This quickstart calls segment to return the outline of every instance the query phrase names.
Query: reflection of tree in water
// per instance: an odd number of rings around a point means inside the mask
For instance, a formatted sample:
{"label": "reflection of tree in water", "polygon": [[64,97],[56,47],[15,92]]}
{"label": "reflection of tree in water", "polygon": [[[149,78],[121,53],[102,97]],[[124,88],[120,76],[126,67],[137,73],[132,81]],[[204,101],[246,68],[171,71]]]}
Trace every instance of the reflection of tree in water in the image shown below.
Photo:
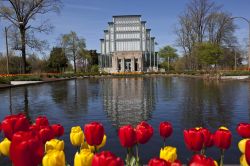
{"label": "reflection of tree in water", "polygon": [[[59,104],[63,104],[63,103],[67,102],[68,96],[68,82],[58,82],[56,83],[51,83],[50,85],[52,90],[51,91],[51,96],[54,102]],[[56,85],[57,87],[55,88],[54,86]]]}
{"label": "reflection of tree in water", "polygon": [[127,124],[135,125],[134,126],[143,120],[148,120],[151,116],[151,114],[154,108],[155,100],[155,89],[154,80],[150,78],[141,78],[120,78],[104,79],[101,85],[102,86],[103,96],[104,109],[107,113],[108,116],[114,124],[112,124],[118,127]]}
{"label": "reflection of tree in water", "polygon": [[[52,86],[51,95],[54,102],[58,104],[58,106],[63,107],[60,109],[62,109],[67,113],[71,114],[73,112],[87,112],[88,108],[88,100],[97,96],[99,92],[98,88],[94,88],[99,84],[98,80],[86,79],[77,79],[69,81],[58,82],[53,85],[50,86]],[[56,88],[54,87],[56,84]]]}
{"label": "reflection of tree in water", "polygon": [[201,80],[196,80],[190,79],[185,82],[184,86],[185,86],[183,94],[183,101],[180,106],[182,110],[182,120],[183,126],[189,127],[202,126],[216,128],[221,125],[229,126],[233,117],[233,113],[232,110],[234,106],[234,101],[236,98],[237,94],[235,94],[237,86],[233,84],[226,85],[213,81],[210,82],[206,80],[205,81]]}
{"label": "reflection of tree in water", "polygon": [[23,109],[24,113],[30,122],[31,124],[32,122],[32,120],[29,113],[29,94],[28,89],[25,85],[24,90],[24,94],[23,92],[24,96],[24,108]]}

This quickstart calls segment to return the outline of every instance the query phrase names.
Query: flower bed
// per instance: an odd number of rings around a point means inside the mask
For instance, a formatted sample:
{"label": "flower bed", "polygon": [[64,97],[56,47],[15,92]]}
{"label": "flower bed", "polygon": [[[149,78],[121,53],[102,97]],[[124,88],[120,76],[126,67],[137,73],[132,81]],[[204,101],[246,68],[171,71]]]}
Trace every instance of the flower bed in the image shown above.
{"label": "flower bed", "polygon": [[[65,159],[64,146],[64,141],[59,139],[64,133],[64,127],[59,124],[50,125],[46,117],[40,116],[36,118],[35,123],[31,123],[24,114],[6,116],[0,124],[0,131],[5,137],[0,144],[0,155],[9,157],[14,166],[36,166],[41,164],[44,166],[65,166],[67,163]],[[102,124],[97,122],[92,122],[83,126],[83,131],[80,126],[73,126],[69,136],[72,146],[76,147],[76,151],[74,161],[74,166],[121,166],[125,165],[132,166],[137,166],[141,165],[139,154],[139,147],[147,143],[155,132],[150,124],[143,121],[134,128],[130,125],[126,125],[119,128],[118,133],[119,140],[122,147],[127,149],[127,155],[123,157],[125,160],[109,151],[102,151],[102,147],[104,147],[108,139],[105,134],[105,130]],[[183,131],[185,146],[194,154],[187,165],[192,166],[210,166],[223,165],[224,153],[230,147],[232,139],[231,131],[225,127],[221,127],[212,134],[208,129],[201,127],[187,129]],[[159,126],[159,132],[163,141],[163,145],[158,154],[151,159],[148,164],[150,166],[178,166],[182,165],[177,155],[177,149],[166,144],[166,139],[172,135],[173,128],[170,122],[161,122]],[[250,163],[250,124],[246,123],[240,123],[237,127],[237,133],[243,138],[239,143],[239,149],[242,153],[240,160],[241,166],[248,166]],[[206,156],[206,150],[213,146],[217,147],[221,152],[220,162]]]}

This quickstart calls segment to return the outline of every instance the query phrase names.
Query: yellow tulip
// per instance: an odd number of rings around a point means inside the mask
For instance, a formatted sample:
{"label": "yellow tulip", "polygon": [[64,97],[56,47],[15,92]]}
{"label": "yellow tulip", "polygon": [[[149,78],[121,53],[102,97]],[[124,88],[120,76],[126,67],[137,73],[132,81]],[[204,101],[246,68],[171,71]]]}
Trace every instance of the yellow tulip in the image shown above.
{"label": "yellow tulip", "polygon": [[248,140],[250,140],[250,139],[243,139],[238,143],[238,146],[239,150],[243,153],[245,153],[245,149],[246,143]]}
{"label": "yellow tulip", "polygon": [[3,154],[5,156],[9,156],[9,151],[11,143],[11,141],[6,138],[0,143],[0,154]]}
{"label": "yellow tulip", "polygon": [[84,134],[80,126],[75,126],[77,127],[73,127],[71,128],[70,139],[73,146],[81,146],[81,145],[84,141]]}
{"label": "yellow tulip", "polygon": [[92,164],[92,162],[94,155],[91,151],[90,149],[83,149],[79,152],[81,153],[76,152],[74,160],[74,166],[91,166]]}
{"label": "yellow tulip", "polygon": [[57,139],[53,139],[51,140],[46,142],[45,147],[45,152],[47,152],[51,150],[55,150],[62,151],[64,150],[64,141],[62,141]]}
{"label": "yellow tulip", "polygon": [[247,163],[244,153],[240,158],[240,165],[243,166],[249,166]]}
{"label": "yellow tulip", "polygon": [[[98,150],[103,147],[105,146],[107,138],[105,134],[104,136],[101,144],[96,147],[98,149],[96,150]],[[88,145],[88,147],[93,153],[95,149],[95,147],[93,146],[92,146]]]}
{"label": "yellow tulip", "polygon": [[54,150],[50,150],[43,158],[42,162],[43,166],[65,166],[65,155],[63,151]]}
{"label": "yellow tulip", "polygon": [[202,129],[202,127],[195,127],[196,130],[198,130]]}
{"label": "yellow tulip", "polygon": [[172,163],[173,162],[177,159],[177,149],[175,147],[167,146],[162,149],[161,147],[160,154],[160,158]]}
{"label": "yellow tulip", "polygon": [[215,166],[218,166],[217,160],[216,162],[214,159],[214,162]]}
{"label": "yellow tulip", "polygon": [[229,130],[229,129],[223,126],[222,125],[219,129],[225,130]]}

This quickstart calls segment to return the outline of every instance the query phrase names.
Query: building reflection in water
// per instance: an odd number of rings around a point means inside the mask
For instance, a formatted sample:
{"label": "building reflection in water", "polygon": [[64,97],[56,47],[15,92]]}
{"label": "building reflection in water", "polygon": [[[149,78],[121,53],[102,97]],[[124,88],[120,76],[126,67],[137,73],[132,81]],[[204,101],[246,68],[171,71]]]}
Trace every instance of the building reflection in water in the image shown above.
{"label": "building reflection in water", "polygon": [[152,111],[154,110],[155,104],[155,88],[154,79],[150,79],[139,77],[141,78],[123,78],[103,79],[103,82],[101,83],[103,94],[103,100],[104,110],[107,114],[108,117],[112,122],[114,126],[119,127],[123,125],[130,124],[134,126],[140,122],[144,120],[145,121],[151,118]]}

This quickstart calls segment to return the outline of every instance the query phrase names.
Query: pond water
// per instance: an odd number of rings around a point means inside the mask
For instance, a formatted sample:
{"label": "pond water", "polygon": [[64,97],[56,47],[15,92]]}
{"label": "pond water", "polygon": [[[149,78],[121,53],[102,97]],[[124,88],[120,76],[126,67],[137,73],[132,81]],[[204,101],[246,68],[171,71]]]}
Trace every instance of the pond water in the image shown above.
{"label": "pond water", "polygon": [[[139,151],[142,163],[147,163],[150,158],[159,155],[160,147],[164,144],[158,133],[158,126],[161,121],[169,121],[173,124],[174,130],[173,135],[167,140],[167,144],[178,148],[178,157],[183,163],[187,163],[192,154],[184,145],[183,132],[184,129],[198,126],[203,126],[208,128],[213,132],[222,125],[226,126],[233,132],[233,140],[231,148],[225,152],[225,163],[238,164],[240,155],[237,144],[240,139],[235,130],[236,126],[239,122],[249,122],[250,116],[250,84],[247,82],[229,81],[221,82],[196,79],[173,77],[138,77],[134,78],[94,78],[73,80],[42,84],[38,85],[26,86],[0,90],[0,120],[10,113],[16,114],[23,111],[27,112],[32,121],[38,116],[43,115],[47,116],[51,124],[56,123],[62,124],[65,128],[65,134],[62,138],[65,142],[65,150],[67,161],[72,166],[76,149],[70,144],[69,135],[72,126],[80,125],[81,126],[92,121],[99,121],[104,125],[107,138],[107,143],[104,150],[109,150],[113,152],[124,159],[126,150],[121,147],[117,134],[117,129],[124,124],[130,124],[135,125],[141,121],[144,120],[151,124],[155,131],[153,136],[149,142],[143,146],[139,146]],[[212,148],[207,151],[207,155],[217,159],[219,158],[219,149]],[[7,158],[1,158],[0,165],[11,165]]]}

